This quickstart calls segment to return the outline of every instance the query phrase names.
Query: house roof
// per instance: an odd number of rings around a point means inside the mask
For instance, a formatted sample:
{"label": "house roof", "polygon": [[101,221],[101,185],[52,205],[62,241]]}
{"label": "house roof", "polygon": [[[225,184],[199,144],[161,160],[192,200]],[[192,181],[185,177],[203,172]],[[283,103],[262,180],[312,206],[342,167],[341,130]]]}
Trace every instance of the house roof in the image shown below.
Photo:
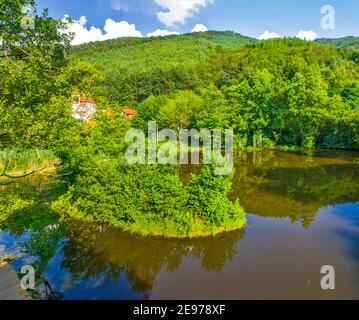
{"label": "house roof", "polygon": [[71,92],[71,96],[76,98],[79,97],[78,103],[81,104],[86,104],[88,103],[96,105],[95,101],[92,99],[76,91],[72,91],[74,92]]}
{"label": "house roof", "polygon": [[81,96],[83,97],[80,97],[80,104],[91,103],[91,104],[95,104],[95,102],[90,98],[85,96]]}
{"label": "house roof", "polygon": [[136,110],[132,109],[127,106],[126,105],[123,109],[123,111],[126,115],[131,116],[131,115],[134,116],[137,114]]}

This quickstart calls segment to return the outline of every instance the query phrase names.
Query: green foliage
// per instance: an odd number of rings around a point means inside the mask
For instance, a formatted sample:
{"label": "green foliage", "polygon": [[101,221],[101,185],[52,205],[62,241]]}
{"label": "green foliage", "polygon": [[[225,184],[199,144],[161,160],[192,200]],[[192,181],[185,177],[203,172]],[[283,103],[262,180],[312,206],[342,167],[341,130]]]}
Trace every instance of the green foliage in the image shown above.
{"label": "green foliage", "polygon": [[[48,14],[47,8],[39,16],[37,13],[37,8],[34,0],[0,0],[0,34],[2,41],[2,45],[0,53],[2,57],[10,57],[14,58],[14,65],[18,61],[23,61],[31,59],[35,60],[41,65],[38,67],[61,67],[66,61],[65,55],[69,48],[70,36],[58,31],[66,28],[66,24],[64,21],[51,18]],[[34,23],[33,27],[24,29],[23,22],[26,22],[26,16],[29,16]]]}
{"label": "green foliage", "polygon": [[[0,80],[0,148],[47,148],[59,145],[67,145],[76,139],[77,134],[81,129],[81,124],[72,118],[69,100],[70,93],[75,87],[87,93],[101,78],[98,72],[90,65],[81,62],[68,65],[69,36],[62,31],[66,29],[66,22],[49,17],[46,9],[41,15],[37,13],[34,1],[28,0],[0,0],[0,38],[3,44],[0,51],[0,72],[2,76]],[[34,12],[35,29],[22,29],[22,22],[25,16],[23,10],[26,6]]]}
{"label": "green foliage", "polygon": [[351,60],[349,56],[337,48],[291,39],[275,39],[254,44],[235,51],[228,51],[222,58],[214,56],[208,69],[214,77],[216,87],[223,91],[230,109],[230,124],[237,135],[251,137],[262,135],[265,141],[272,141],[280,145],[295,145],[307,148],[317,147],[336,148],[358,148],[358,117],[359,113],[358,84],[358,77],[359,65]]}
{"label": "green foliage", "polygon": [[160,111],[168,102],[168,98],[165,96],[150,96],[140,104],[137,109],[138,114],[132,123],[133,126],[140,129],[144,132],[147,132],[148,128],[148,122],[151,121],[157,120],[158,115]]}
{"label": "green foliage", "polygon": [[[124,138],[127,121],[123,118],[116,119],[116,115],[112,114],[96,119],[97,124],[83,136],[82,146],[72,149],[62,159],[67,168],[76,173],[75,179],[68,192],[52,205],[52,209],[65,217],[69,216],[92,221],[103,224],[110,224],[125,230],[146,235],[163,235],[169,237],[203,236],[222,231],[237,229],[244,225],[244,215],[238,204],[232,206],[227,197],[231,186],[231,177],[223,180],[215,176],[202,178],[217,181],[219,189],[221,184],[226,184],[216,195],[215,201],[218,207],[211,206],[212,217],[219,217],[215,221],[210,219],[205,213],[195,212],[189,198],[195,191],[194,186],[185,186],[181,181],[176,167],[164,165],[129,165],[124,158],[125,145]],[[216,183],[209,182],[208,187],[213,187]]]}
{"label": "green foliage", "polygon": [[50,225],[58,222],[59,215],[50,208],[51,203],[66,191],[66,185],[63,181],[48,177],[31,177],[24,179],[20,185],[16,181],[0,184],[0,190],[1,194],[0,201],[0,229],[14,234],[20,236],[29,231],[41,230]]}
{"label": "green foliage", "polygon": [[[6,76],[0,78],[0,147],[9,149],[56,148],[62,164],[74,173],[67,181],[72,184],[67,192],[59,197],[49,199],[37,189],[27,195],[20,194],[14,189],[7,189],[7,195],[0,199],[0,222],[7,228],[22,220],[23,214],[41,211],[50,217],[59,213],[111,225],[142,234],[173,236],[198,236],[241,228],[245,220],[244,213],[239,204],[227,200],[231,189],[231,176],[225,177],[215,176],[212,167],[206,167],[186,185],[180,181],[177,168],[160,165],[129,166],[124,160],[126,146],[124,135],[131,126],[146,130],[148,121],[156,120],[160,128],[171,128],[175,130],[195,128],[200,129],[233,128],[237,145],[244,147],[247,143],[256,148],[262,146],[289,146],[339,148],[359,148],[359,53],[353,49],[353,39],[337,43],[343,48],[293,39],[275,39],[267,41],[256,41],[231,32],[208,32],[166,37],[138,39],[116,39],[73,47],[71,56],[67,56],[70,38],[63,31],[67,23],[50,18],[45,10],[40,16],[32,0],[0,0],[0,38],[5,41],[0,50],[0,73]],[[88,122],[84,123],[72,118],[69,97],[74,89],[96,100],[98,113]],[[35,10],[35,29],[22,30],[23,5],[28,5]],[[136,109],[139,115],[131,122],[120,113],[125,103]],[[47,241],[47,234],[39,234],[30,250],[36,252],[39,244]],[[13,168],[22,167],[22,162],[18,159]],[[34,200],[38,196],[46,198],[46,202]],[[2,160],[12,155],[0,154]],[[53,252],[55,243],[48,243]]]}
{"label": "green foliage", "polygon": [[193,117],[201,107],[202,103],[201,99],[191,91],[179,91],[174,96],[169,98],[159,111],[157,118],[160,127],[165,128],[169,128],[174,130],[178,132],[182,129],[190,127],[193,122]]}
{"label": "green foliage", "polygon": [[12,150],[6,150],[0,151],[0,172],[2,173],[4,169],[6,163],[7,165],[7,173],[22,172],[28,172],[32,170],[32,169],[36,169],[54,166],[58,163],[58,158],[53,150],[47,150],[31,149],[25,151],[19,152]]}
{"label": "green foliage", "polygon": [[[143,221],[162,221],[166,218],[171,219],[178,211],[185,201],[179,180],[169,168],[158,166],[130,166],[123,164],[116,160],[112,160],[106,159],[106,161],[100,161],[93,163],[90,168],[85,168],[78,177],[74,186],[65,198],[69,201],[73,200],[72,205],[84,217],[89,216],[97,222],[105,223],[109,223],[124,229],[132,223],[137,223]],[[63,211],[67,212],[67,204],[63,206]]]}
{"label": "green foliage", "polygon": [[[358,148],[359,82],[359,64],[353,60],[351,51],[344,51],[335,47],[293,39],[275,39],[249,44],[239,49],[219,49],[211,51],[208,61],[201,61],[196,69],[202,76],[202,82],[192,89],[192,96],[196,103],[188,103],[190,91],[185,91],[174,89],[165,95],[151,96],[137,106],[138,115],[133,125],[145,130],[148,120],[156,120],[161,126],[175,129],[196,127],[198,129],[233,128],[236,141],[246,141],[250,146],[259,138],[265,146],[285,145],[309,148],[317,147],[332,148]],[[157,47],[155,43],[150,42],[145,45]]]}
{"label": "green foliage", "polygon": [[232,224],[237,225],[245,221],[245,215],[243,210],[240,206],[238,202],[231,202],[226,196],[231,192],[233,173],[228,176],[215,176],[214,167],[207,166],[197,175],[193,176],[191,181],[188,187],[189,191],[189,205],[195,213],[195,217],[205,220],[208,223],[213,224],[219,227],[227,227]]}
{"label": "green foliage", "polygon": [[211,87],[203,88],[200,93],[200,96],[202,99],[201,107],[196,109],[193,115],[194,120],[194,127],[199,128],[206,128],[210,130],[217,129],[229,129],[229,115],[230,109],[224,96],[222,92]]}
{"label": "green foliage", "polygon": [[[241,228],[244,224],[244,212],[237,203],[233,203],[228,200],[227,196],[231,186],[231,179],[208,176],[205,172],[188,187],[182,184],[176,171],[169,166],[155,165],[130,166],[115,160],[106,159],[105,161],[92,162],[91,167],[84,168],[67,194],[63,196],[53,204],[53,209],[65,216],[70,216],[103,224],[109,224],[131,232],[139,233],[143,235],[158,235],[170,237],[183,237],[204,236],[223,231],[227,231]],[[210,187],[218,187],[218,190],[209,190]],[[199,208],[202,204],[206,204],[203,208]]]}
{"label": "green foliage", "polygon": [[349,36],[348,37],[329,39],[331,38],[325,38],[317,39],[316,42],[321,43],[323,43],[337,46],[345,48],[348,48],[359,49],[359,38],[357,37]]}
{"label": "green foliage", "polygon": [[161,95],[169,93],[174,90],[194,90],[203,84],[203,75],[200,68],[208,59],[209,55],[219,47],[232,48],[238,48],[255,40],[230,32],[205,32],[178,36],[136,39],[125,38],[87,44],[72,48],[72,57],[92,64],[106,75],[106,79],[103,84],[112,100],[121,101],[122,104],[131,104],[142,101],[152,95]]}
{"label": "green foliage", "polygon": [[209,88],[205,88],[201,90],[200,94],[196,94],[191,91],[177,91],[171,95],[154,97],[153,95],[140,103],[137,109],[138,115],[132,123],[132,125],[146,131],[148,126],[148,121],[156,121],[160,128],[169,128],[179,132],[179,130],[193,127],[196,128],[205,128],[209,129],[228,128],[228,109],[224,95],[220,91]]}

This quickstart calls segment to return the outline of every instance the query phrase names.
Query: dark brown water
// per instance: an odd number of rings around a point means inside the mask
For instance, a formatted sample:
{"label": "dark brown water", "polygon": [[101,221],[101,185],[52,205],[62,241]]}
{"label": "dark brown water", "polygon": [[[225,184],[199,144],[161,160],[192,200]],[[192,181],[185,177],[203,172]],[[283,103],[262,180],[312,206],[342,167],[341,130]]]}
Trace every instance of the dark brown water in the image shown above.
{"label": "dark brown water", "polygon": [[[0,232],[0,253],[11,252],[19,256],[13,264],[16,269],[25,263],[33,263],[51,284],[68,299],[211,299],[284,298],[289,299],[306,298],[310,299],[359,298],[359,153],[351,152],[317,151],[312,153],[290,152],[274,152],[240,153],[236,155],[236,172],[231,199],[238,198],[248,213],[246,229],[210,238],[193,240],[169,240],[157,238],[141,238],[112,229],[73,221],[65,226],[55,224],[50,227],[33,230],[28,226],[21,228],[21,223]],[[321,277],[320,270],[323,265],[333,265],[336,273],[336,289],[332,291],[322,291],[320,284]],[[184,181],[199,168],[182,166],[181,174]]]}

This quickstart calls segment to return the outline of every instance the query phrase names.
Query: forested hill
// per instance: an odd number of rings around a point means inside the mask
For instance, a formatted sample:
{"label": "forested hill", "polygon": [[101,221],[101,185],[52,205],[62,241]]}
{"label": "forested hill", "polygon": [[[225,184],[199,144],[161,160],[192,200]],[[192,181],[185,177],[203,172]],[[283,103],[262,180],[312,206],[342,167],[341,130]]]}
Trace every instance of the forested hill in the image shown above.
{"label": "forested hill", "polygon": [[221,46],[225,48],[229,48],[233,49],[238,48],[246,44],[256,41],[256,39],[248,37],[232,31],[209,31],[203,32],[167,36],[163,37],[133,38],[120,38],[104,41],[93,42],[72,47],[71,53],[80,55],[81,56],[90,56],[111,50],[123,50],[130,47],[141,45],[145,48],[149,45],[153,46],[164,44],[171,44],[181,46],[181,45],[191,43],[202,48],[209,48],[217,46]]}
{"label": "forested hill", "polygon": [[[199,66],[208,60],[210,53],[221,49],[238,49],[257,40],[232,32],[225,32],[209,31],[205,32],[163,37],[141,38],[122,38],[100,42],[96,42],[72,47],[72,57],[90,63],[106,75],[107,87],[112,98],[118,101],[128,102],[122,98],[129,95],[126,86],[135,86],[136,90],[131,90],[130,100],[140,101],[147,97],[146,91],[156,95],[166,93],[172,89],[193,89],[198,87],[197,71]],[[119,83],[121,83],[121,88],[119,91]]]}
{"label": "forested hill", "polygon": [[203,63],[207,58],[210,51],[219,47],[227,49],[237,49],[256,40],[233,32],[225,32],[209,31],[204,32],[180,35],[175,35],[163,37],[137,38],[120,38],[99,42],[94,42],[72,47],[71,51],[73,57],[81,59],[92,64],[102,71],[117,70],[121,65],[121,69],[127,69],[152,68],[162,64],[168,63],[173,65],[178,63],[195,64]]}
{"label": "forested hill", "polygon": [[321,43],[327,44],[334,45],[345,48],[351,48],[358,49],[359,51],[359,37],[349,36],[348,37],[338,38],[325,38],[317,39],[316,42]]}

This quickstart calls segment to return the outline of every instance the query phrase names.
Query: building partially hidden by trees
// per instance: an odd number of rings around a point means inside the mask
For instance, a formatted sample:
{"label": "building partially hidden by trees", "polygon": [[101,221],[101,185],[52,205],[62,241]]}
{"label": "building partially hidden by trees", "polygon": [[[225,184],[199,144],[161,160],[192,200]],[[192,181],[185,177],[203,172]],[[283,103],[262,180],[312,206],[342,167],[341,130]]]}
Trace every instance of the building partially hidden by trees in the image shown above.
{"label": "building partially hidden by trees", "polygon": [[83,121],[89,121],[94,114],[95,114],[97,110],[95,101],[88,97],[78,92],[72,92],[71,94],[72,108],[72,114],[73,118]]}
{"label": "building partially hidden by trees", "polygon": [[136,110],[132,109],[127,106],[126,105],[123,109],[123,115],[128,118],[131,119],[133,119],[137,114]]}

